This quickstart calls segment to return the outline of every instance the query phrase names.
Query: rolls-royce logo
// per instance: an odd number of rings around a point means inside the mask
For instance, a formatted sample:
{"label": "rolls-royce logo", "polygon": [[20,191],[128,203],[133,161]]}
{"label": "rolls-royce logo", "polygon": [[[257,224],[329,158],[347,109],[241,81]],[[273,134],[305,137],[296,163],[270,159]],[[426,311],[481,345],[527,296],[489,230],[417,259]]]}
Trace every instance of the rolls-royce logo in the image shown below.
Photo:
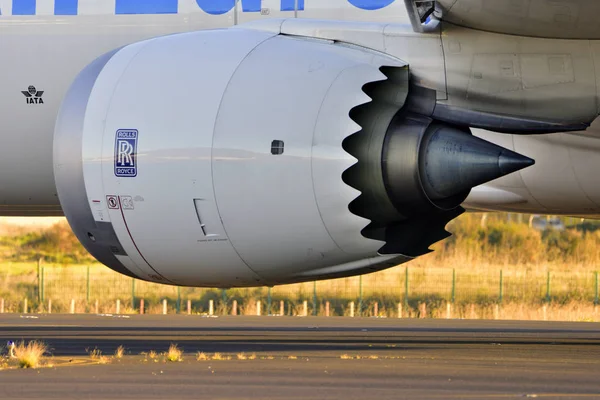
{"label": "rolls-royce logo", "polygon": [[138,131],[134,129],[119,129],[116,134],[115,147],[115,156],[114,158],[115,166],[114,170],[117,177],[137,177],[137,164],[136,160],[137,156],[137,147]]}
{"label": "rolls-royce logo", "polygon": [[22,91],[22,93],[26,98],[26,103],[29,104],[44,104],[42,97],[44,93],[44,91],[38,91],[35,86],[31,85],[30,85],[27,90],[28,91]]}

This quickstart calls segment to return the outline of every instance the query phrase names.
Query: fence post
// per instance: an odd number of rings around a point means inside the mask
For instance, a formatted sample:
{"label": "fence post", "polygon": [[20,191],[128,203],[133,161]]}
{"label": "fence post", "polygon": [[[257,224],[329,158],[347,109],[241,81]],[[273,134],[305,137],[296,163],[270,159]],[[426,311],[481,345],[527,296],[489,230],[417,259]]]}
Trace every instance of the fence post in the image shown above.
{"label": "fence post", "polygon": [[176,309],[176,313],[179,314],[181,309],[181,287],[179,286],[177,286],[177,296]]}
{"label": "fence post", "polygon": [[451,319],[451,307],[452,307],[450,303],[446,303],[446,319]]}
{"label": "fence post", "polygon": [[95,313],[98,314],[99,312],[99,303],[97,298],[95,301]]}
{"label": "fence post", "polygon": [[271,313],[271,309],[272,299],[271,292],[272,288],[270,287],[268,287],[267,305],[266,314],[266,315],[270,315]]}
{"label": "fence post", "polygon": [[209,301],[209,316],[213,316],[214,314],[214,301],[215,300],[211,299]]}
{"label": "fence post", "polygon": [[397,316],[398,318],[402,318],[402,303],[399,302],[397,305]]}
{"label": "fence post", "polygon": [[187,301],[187,314],[190,315],[191,315],[191,301],[189,298]]}
{"label": "fence post", "polygon": [[409,266],[405,267],[405,290],[404,303],[404,307],[408,312],[408,307],[409,287],[409,274],[408,267]]}
{"label": "fence post", "polygon": [[328,317],[330,316],[330,303],[328,300],[325,304],[325,316]]}
{"label": "fence post", "polygon": [[599,304],[599,275],[597,270],[595,273],[595,295],[594,304],[597,305]]}
{"label": "fence post", "polygon": [[261,316],[261,302],[259,299],[256,303],[256,314],[257,316]]}
{"label": "fence post", "polygon": [[89,303],[90,299],[90,268],[91,267],[87,266],[86,285],[86,303],[90,304]]}
{"label": "fence post", "polygon": [[27,314],[28,308],[28,301],[26,297],[24,298],[23,307],[23,313],[26,314]]}
{"label": "fence post", "polygon": [[116,310],[115,314],[120,314],[120,299],[117,299],[116,302]]}
{"label": "fence post", "polygon": [[550,272],[548,269],[547,275],[546,300],[548,302],[550,302],[551,297],[550,282]]}
{"label": "fence post", "polygon": [[284,316],[285,315],[284,300],[280,300],[280,310],[279,314],[280,316]]}
{"label": "fence post", "polygon": [[305,300],[303,302],[303,311],[302,315],[303,317],[307,317],[308,315],[308,302],[309,301]]}
{"label": "fence post", "polygon": [[317,311],[317,289],[316,285],[317,283],[318,282],[314,281],[313,286],[313,295],[312,314],[313,316],[317,316],[318,312]]}
{"label": "fence post", "polygon": [[358,285],[358,316],[360,317],[362,314],[362,276],[363,275],[359,276]]}
{"label": "fence post", "polygon": [[379,312],[378,309],[378,303],[377,300],[374,304],[374,317],[378,317]]}
{"label": "fence post", "polygon": [[0,314],[3,314],[5,310],[4,311],[5,307],[5,302],[4,298],[1,298],[0,301]]}
{"label": "fence post", "polygon": [[75,300],[73,299],[71,299],[70,308],[70,314],[74,314],[75,312]]}
{"label": "fence post", "polygon": [[145,310],[144,309],[144,300],[143,297],[140,301],[140,314],[143,315]]}
{"label": "fence post", "polygon": [[350,317],[354,317],[355,311],[355,306],[354,302],[351,302],[350,305]]}
{"label": "fence post", "polygon": [[166,315],[167,313],[167,299],[163,299],[163,315]]}
{"label": "fence post", "polygon": [[456,273],[455,269],[453,269],[452,276],[451,298],[451,303],[453,304],[455,303],[456,287]]}
{"label": "fence post", "polygon": [[48,299],[48,314],[51,314],[52,312],[52,299],[50,299],[52,298]]}
{"label": "fence post", "polygon": [[41,264],[41,258],[39,258],[37,263],[38,285],[38,301],[41,305],[42,300],[43,302],[42,291],[42,283]]}
{"label": "fence post", "polygon": [[235,316],[237,315],[237,300],[234,299],[232,303],[232,315]]}
{"label": "fence post", "polygon": [[547,321],[547,305],[544,304],[542,308],[543,318],[544,321]]}
{"label": "fence post", "polygon": [[503,299],[503,270],[500,270],[499,290],[499,303],[502,303]]}
{"label": "fence post", "polygon": [[41,268],[41,301],[44,301],[45,297],[45,268],[43,265]]}

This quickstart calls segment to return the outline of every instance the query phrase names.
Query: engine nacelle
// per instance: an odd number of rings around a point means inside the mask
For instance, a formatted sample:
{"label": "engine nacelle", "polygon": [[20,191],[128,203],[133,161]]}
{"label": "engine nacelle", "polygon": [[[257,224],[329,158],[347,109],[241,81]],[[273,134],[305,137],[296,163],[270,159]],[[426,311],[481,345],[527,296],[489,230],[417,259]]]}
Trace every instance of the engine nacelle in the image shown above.
{"label": "engine nacelle", "polygon": [[365,273],[399,264],[427,251],[428,245],[446,236],[444,225],[463,211],[459,206],[474,185],[481,183],[482,175],[464,169],[464,152],[477,153],[475,164],[487,171],[484,182],[516,169],[511,167],[499,173],[502,156],[513,161],[519,156],[471,136],[467,130],[436,123],[404,107],[409,92],[407,64],[379,52],[335,42],[278,35],[266,32],[236,28],[174,35],[133,44],[104,55],[82,71],[70,89],[61,108],[55,131],[54,159],[57,190],[65,215],[82,244],[101,262],[118,271],[143,279],[180,285],[225,287],[267,285]]}

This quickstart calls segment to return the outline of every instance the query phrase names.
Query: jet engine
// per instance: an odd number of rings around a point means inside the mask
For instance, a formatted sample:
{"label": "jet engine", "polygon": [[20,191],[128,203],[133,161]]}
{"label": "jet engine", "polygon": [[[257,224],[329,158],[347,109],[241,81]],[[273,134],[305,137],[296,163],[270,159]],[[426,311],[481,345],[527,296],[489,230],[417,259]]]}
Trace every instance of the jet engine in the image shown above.
{"label": "jet engine", "polygon": [[59,199],[67,219],[80,241],[98,260],[117,271],[146,280],[180,285],[222,287],[270,285],[353,275],[388,268],[428,252],[431,244],[448,236],[444,225],[464,211],[460,206],[472,187],[533,164],[533,160],[472,136],[468,128],[432,120],[411,97],[409,66],[403,61],[369,49],[338,42],[239,28],[165,36],[129,45],[102,56],[84,69],[73,83],[61,107],[55,130],[54,169]]}

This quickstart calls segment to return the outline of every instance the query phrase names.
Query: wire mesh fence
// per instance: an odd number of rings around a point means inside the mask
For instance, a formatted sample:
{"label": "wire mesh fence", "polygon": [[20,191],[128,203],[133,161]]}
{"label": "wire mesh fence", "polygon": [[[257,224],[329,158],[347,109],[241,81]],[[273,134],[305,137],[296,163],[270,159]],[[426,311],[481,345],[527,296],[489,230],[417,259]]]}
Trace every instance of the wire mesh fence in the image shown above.
{"label": "wire mesh fence", "polygon": [[214,289],[179,287],[151,283],[126,277],[100,265],[84,266],[60,266],[40,265],[20,273],[4,273],[0,291],[0,312],[24,311],[23,305],[26,300],[29,311],[129,313],[139,312],[142,302],[146,313],[160,313],[164,311],[181,313],[250,314],[387,316],[395,316],[401,310],[408,316],[417,316],[422,313],[421,307],[427,307],[429,315],[443,313],[449,304],[458,309],[474,304],[481,307],[514,303],[529,305],[580,303],[595,305],[599,304],[598,271],[559,271],[519,268],[454,269],[441,267],[421,267],[401,266],[369,275],[332,280],[278,286],[270,288]]}

